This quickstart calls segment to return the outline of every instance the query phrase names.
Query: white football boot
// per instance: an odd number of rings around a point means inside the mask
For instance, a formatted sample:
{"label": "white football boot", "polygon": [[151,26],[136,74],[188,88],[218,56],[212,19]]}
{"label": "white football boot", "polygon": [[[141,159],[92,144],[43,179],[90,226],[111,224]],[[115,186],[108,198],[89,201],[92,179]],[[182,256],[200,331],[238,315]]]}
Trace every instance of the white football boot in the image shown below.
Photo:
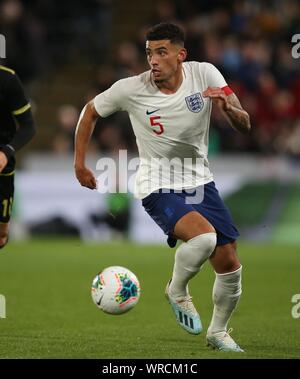
{"label": "white football boot", "polygon": [[167,299],[171,305],[176,317],[177,321],[183,329],[192,334],[199,334],[202,330],[202,326],[201,322],[200,317],[192,302],[192,298],[190,295],[182,297],[174,297],[169,294],[169,287],[171,279],[166,286],[165,294]]}
{"label": "white football boot", "polygon": [[215,349],[226,352],[244,352],[244,350],[240,348],[240,347],[232,338],[229,334],[231,333],[233,329],[231,328],[226,332],[224,331],[216,333],[211,334],[206,336],[207,344],[207,346],[209,346]]}

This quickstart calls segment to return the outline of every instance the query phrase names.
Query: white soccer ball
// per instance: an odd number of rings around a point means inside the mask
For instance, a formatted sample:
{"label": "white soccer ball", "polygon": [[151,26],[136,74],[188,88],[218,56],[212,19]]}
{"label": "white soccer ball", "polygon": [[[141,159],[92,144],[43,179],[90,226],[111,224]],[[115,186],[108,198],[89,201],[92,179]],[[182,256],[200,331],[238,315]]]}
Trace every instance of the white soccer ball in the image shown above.
{"label": "white soccer ball", "polygon": [[119,266],[112,266],[105,269],[101,272],[97,274],[92,283],[91,293],[93,301],[99,309],[107,313],[115,315],[125,313],[134,307],[138,302],[140,295],[140,285],[136,276],[129,269]]}

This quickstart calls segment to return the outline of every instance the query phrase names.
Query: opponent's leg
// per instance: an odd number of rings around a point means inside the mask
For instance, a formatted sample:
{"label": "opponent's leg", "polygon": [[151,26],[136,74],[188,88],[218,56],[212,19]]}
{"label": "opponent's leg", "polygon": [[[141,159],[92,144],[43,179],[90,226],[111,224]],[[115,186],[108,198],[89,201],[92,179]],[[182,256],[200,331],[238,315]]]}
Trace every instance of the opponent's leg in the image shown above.
{"label": "opponent's leg", "polygon": [[13,171],[9,173],[0,173],[0,248],[3,248],[7,244],[8,240],[8,236],[9,222],[11,214],[13,200],[14,194],[14,173]]}
{"label": "opponent's leg", "polygon": [[8,232],[9,224],[7,223],[0,223],[0,249],[4,247],[7,244],[8,240]]}
{"label": "opponent's leg", "polygon": [[199,271],[204,262],[207,260],[215,248],[216,242],[216,234],[214,229],[206,219],[198,213],[191,211],[184,216],[176,223],[173,234],[176,238],[184,241],[176,251],[174,268],[172,278],[168,284],[166,290],[166,295],[172,307],[178,321],[181,326],[187,331],[194,334],[198,334],[202,331],[202,327],[199,315],[196,310],[189,295],[187,286],[190,279],[194,277]]}
{"label": "opponent's leg", "polygon": [[242,292],[241,283],[241,277],[242,267],[238,259],[236,252],[236,243],[234,242],[217,247],[210,258],[210,261],[216,273],[215,283],[213,289],[213,297],[214,307],[212,319],[207,332],[207,341],[209,345],[220,350],[242,352],[243,350],[236,344],[227,331],[228,322],[233,312],[237,305]]}

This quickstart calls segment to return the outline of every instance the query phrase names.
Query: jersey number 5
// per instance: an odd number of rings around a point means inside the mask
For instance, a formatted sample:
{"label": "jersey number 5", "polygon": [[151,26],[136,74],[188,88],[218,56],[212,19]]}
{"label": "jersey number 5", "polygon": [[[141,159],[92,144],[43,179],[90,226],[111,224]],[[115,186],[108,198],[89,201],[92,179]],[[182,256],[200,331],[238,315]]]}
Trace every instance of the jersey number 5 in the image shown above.
{"label": "jersey number 5", "polygon": [[159,135],[163,133],[164,132],[164,128],[162,124],[160,122],[156,122],[162,117],[158,116],[151,116],[150,119],[151,126],[155,127],[159,127],[159,129],[152,129],[155,134]]}

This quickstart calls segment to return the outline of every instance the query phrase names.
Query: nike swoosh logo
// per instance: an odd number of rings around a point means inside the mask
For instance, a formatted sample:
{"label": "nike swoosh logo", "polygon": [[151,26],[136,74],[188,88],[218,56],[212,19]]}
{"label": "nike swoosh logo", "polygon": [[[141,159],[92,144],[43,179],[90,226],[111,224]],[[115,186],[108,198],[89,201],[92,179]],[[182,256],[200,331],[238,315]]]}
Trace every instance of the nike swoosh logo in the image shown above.
{"label": "nike swoosh logo", "polygon": [[153,111],[151,111],[151,112],[147,110],[146,113],[148,115],[152,114],[160,110],[161,109],[157,109]]}

